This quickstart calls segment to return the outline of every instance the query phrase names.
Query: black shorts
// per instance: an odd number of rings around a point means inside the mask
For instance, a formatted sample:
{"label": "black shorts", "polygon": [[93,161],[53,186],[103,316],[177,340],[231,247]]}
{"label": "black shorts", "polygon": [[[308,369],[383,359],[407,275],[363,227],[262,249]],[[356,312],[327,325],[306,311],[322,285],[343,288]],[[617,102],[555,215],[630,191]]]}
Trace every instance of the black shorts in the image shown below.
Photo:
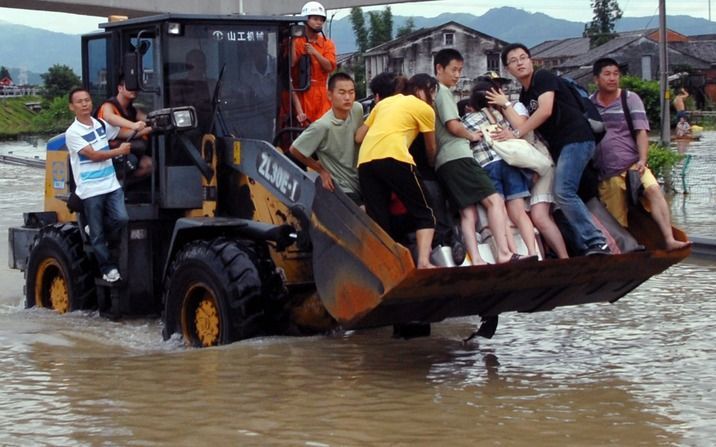
{"label": "black shorts", "polygon": [[479,165],[475,159],[471,158],[462,158],[450,161],[442,165],[437,171],[438,176],[446,187],[450,201],[460,210],[472,205],[476,205],[489,196],[497,192],[490,178],[483,168]]}
{"label": "black shorts", "polygon": [[364,200],[367,214],[377,222],[385,231],[390,232],[390,206],[391,192],[395,193],[407,209],[414,222],[416,230],[435,228],[435,219],[433,211],[429,206],[422,182],[414,165],[389,158],[385,158],[362,164],[358,167],[361,194]]}

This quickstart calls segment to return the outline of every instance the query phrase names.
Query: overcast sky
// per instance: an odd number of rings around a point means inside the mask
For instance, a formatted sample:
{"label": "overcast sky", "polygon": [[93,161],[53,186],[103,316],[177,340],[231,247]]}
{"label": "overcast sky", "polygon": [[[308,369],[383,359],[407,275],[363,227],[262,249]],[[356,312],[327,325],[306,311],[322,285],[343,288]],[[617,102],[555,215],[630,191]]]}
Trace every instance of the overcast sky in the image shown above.
{"label": "overcast sky", "polygon": [[[541,12],[554,17],[575,21],[587,22],[592,19],[591,0],[505,0],[501,1],[462,0],[440,0],[411,3],[395,4],[391,6],[394,15],[433,17],[445,12],[464,12],[481,15],[493,7],[510,6],[523,9],[529,12]],[[65,33],[80,34],[97,30],[97,24],[106,21],[103,18],[5,8],[0,8],[0,20]],[[695,17],[709,18],[709,6],[712,0],[666,0],[667,14],[674,15],[687,15]],[[621,0],[619,3],[625,17],[658,16],[658,0]],[[347,14],[348,10],[329,10],[329,14],[335,11],[337,20]],[[716,18],[716,0],[714,0],[712,18]]]}

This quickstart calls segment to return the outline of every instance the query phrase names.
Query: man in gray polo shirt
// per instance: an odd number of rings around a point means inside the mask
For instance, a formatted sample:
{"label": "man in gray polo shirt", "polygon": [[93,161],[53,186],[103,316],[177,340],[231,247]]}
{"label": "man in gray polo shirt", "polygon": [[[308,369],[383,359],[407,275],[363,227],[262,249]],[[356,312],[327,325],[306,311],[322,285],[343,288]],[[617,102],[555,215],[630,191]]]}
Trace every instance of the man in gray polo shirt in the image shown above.
{"label": "man in gray polo shirt", "polygon": [[[335,73],[328,80],[328,97],[332,108],[306,129],[293,143],[290,149],[291,155],[320,175],[323,187],[331,191],[338,187],[358,205],[362,205],[357,172],[357,159],[358,149],[354,139],[355,132],[363,123],[363,110],[361,104],[355,102],[355,84],[352,78],[344,73]],[[319,160],[311,158],[314,152]]]}

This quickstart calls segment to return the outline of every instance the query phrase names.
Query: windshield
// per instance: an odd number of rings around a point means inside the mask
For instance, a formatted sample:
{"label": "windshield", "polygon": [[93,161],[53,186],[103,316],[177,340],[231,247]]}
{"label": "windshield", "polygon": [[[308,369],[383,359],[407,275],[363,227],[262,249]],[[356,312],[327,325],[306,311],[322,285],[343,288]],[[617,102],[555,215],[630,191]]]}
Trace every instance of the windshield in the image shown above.
{"label": "windshield", "polygon": [[237,137],[256,138],[271,141],[275,133],[278,102],[277,61],[277,27],[268,25],[245,24],[195,25],[186,25],[182,34],[177,36],[168,36],[168,60],[164,70],[168,80],[167,91],[169,106],[193,105],[196,109],[202,131],[208,132],[211,124],[212,106],[211,101],[223,66],[224,70],[219,98],[221,111],[228,131]]}

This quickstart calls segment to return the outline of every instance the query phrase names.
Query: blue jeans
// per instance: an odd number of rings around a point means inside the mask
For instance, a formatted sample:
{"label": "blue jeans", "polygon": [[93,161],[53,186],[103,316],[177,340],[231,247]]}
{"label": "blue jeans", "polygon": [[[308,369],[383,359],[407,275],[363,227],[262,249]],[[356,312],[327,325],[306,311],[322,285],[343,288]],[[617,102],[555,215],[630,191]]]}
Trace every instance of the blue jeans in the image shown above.
{"label": "blue jeans", "polygon": [[84,199],[83,200],[84,216],[90,229],[90,239],[100,270],[103,274],[108,273],[114,266],[111,260],[107,240],[118,240],[121,235],[121,232],[128,222],[128,215],[125,207],[123,190],[120,188],[112,192]]}
{"label": "blue jeans", "polygon": [[583,171],[595,152],[595,143],[591,141],[566,144],[562,149],[556,165],[554,187],[555,201],[562,211],[574,233],[574,241],[578,249],[583,251],[591,247],[606,244],[606,239],[599,229],[593,223],[591,215],[586,206],[577,193]]}

